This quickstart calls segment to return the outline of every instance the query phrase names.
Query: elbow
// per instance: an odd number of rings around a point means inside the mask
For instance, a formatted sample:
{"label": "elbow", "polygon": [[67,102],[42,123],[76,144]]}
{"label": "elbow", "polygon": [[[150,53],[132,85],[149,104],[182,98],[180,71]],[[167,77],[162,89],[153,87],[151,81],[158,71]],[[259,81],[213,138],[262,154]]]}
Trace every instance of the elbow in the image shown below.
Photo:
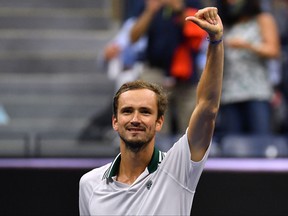
{"label": "elbow", "polygon": [[207,114],[206,114],[211,120],[215,120],[219,111],[219,107],[211,107],[211,108],[207,110]]}
{"label": "elbow", "polygon": [[281,46],[279,42],[277,43],[270,44],[270,46],[265,49],[268,56],[266,57],[271,58],[275,58],[275,59],[280,57],[281,55]]}
{"label": "elbow", "polygon": [[274,59],[275,58],[280,58],[281,54],[281,52],[279,48],[275,53]]}
{"label": "elbow", "polygon": [[136,37],[131,35],[130,37],[130,41],[132,44],[136,42],[137,40],[137,38]]}
{"label": "elbow", "polygon": [[200,106],[200,108],[202,112],[206,119],[215,120],[219,111],[220,103],[205,102],[201,102],[203,103]]}
{"label": "elbow", "polygon": [[275,59],[280,58],[281,54],[280,48],[276,48],[273,50],[272,48],[269,53],[270,53],[270,56],[268,57]]}
{"label": "elbow", "polygon": [[141,37],[138,35],[132,30],[130,34],[130,41],[132,44],[136,42],[137,42],[137,40]]}

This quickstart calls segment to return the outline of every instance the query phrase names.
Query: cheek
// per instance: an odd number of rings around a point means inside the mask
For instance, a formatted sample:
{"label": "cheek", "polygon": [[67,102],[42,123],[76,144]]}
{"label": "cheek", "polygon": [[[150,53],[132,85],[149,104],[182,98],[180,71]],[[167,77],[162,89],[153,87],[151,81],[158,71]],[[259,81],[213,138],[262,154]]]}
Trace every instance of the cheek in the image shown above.
{"label": "cheek", "polygon": [[156,121],[157,122],[153,121],[149,121],[145,123],[144,123],[147,127],[147,129],[151,131],[152,130],[156,130],[157,132],[160,128],[161,130],[161,124],[160,124]]}

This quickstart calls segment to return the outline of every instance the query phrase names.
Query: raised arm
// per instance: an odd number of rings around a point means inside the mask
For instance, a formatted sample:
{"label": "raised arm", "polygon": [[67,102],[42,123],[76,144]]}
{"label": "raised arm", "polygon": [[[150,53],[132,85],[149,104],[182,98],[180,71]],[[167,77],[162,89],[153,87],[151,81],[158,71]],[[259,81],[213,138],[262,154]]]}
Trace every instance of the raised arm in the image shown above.
{"label": "raised arm", "polygon": [[[182,12],[184,11],[185,5],[184,0],[146,0],[145,3],[145,9],[141,15],[138,18],[130,33],[130,38],[132,43],[135,42],[145,34],[146,34],[148,28],[155,14],[163,7],[164,7],[175,12]],[[184,22],[185,15],[183,12],[183,20]]]}
{"label": "raised arm", "polygon": [[164,4],[160,1],[150,0],[146,0],[146,5],[145,9],[141,15],[138,18],[131,30],[130,37],[132,43],[134,43],[135,42],[145,34],[155,14],[162,6]]}
{"label": "raised arm", "polygon": [[191,116],[188,131],[188,138],[191,154],[191,160],[196,161],[200,161],[203,157],[211,141],[213,134],[217,114],[219,109],[222,85],[224,57],[224,51],[222,39],[223,35],[223,27],[222,22],[218,14],[217,8],[213,7],[209,7],[200,10],[192,17],[187,17],[186,20],[194,22],[208,33],[210,42],[207,52],[207,59],[206,64],[197,88],[197,97],[196,106]]}

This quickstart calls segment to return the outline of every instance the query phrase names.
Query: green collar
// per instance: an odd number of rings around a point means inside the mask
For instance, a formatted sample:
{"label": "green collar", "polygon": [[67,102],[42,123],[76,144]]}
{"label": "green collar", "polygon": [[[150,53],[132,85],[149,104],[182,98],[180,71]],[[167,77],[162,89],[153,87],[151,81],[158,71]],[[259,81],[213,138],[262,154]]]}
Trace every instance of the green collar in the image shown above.
{"label": "green collar", "polygon": [[[158,166],[161,162],[165,156],[165,154],[156,148],[154,148],[154,152],[153,153],[152,158],[147,168],[150,174],[157,170]],[[121,159],[121,153],[119,153],[115,158],[109,167],[105,172],[102,179],[106,179],[111,178],[114,176],[116,176],[119,170],[120,163]]]}

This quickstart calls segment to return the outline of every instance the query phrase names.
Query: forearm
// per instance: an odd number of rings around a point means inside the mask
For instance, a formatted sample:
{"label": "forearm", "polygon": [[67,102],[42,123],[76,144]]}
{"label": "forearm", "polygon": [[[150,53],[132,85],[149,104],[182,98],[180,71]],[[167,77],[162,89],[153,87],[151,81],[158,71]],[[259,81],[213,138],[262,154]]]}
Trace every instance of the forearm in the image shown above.
{"label": "forearm", "polygon": [[280,47],[278,43],[269,44],[265,43],[262,43],[258,45],[254,45],[247,43],[246,48],[251,51],[264,58],[275,58],[279,57],[280,53]]}
{"label": "forearm", "polygon": [[259,55],[263,57],[270,58],[275,58],[279,57],[281,48],[280,47],[280,41],[279,34],[276,22],[274,18],[271,14],[267,13],[263,13],[257,17],[260,28],[260,32],[262,37],[262,43],[258,45],[252,47],[251,49]]}
{"label": "forearm", "polygon": [[255,54],[260,57],[265,58],[275,58],[279,57],[280,53],[280,47],[279,40],[275,37],[276,38],[272,38],[272,40],[268,41],[262,40],[262,42],[261,43],[255,44],[252,43],[239,38],[236,38],[228,40],[226,42],[227,45],[233,48],[239,49],[243,49]]}
{"label": "forearm", "polygon": [[131,42],[133,43],[137,41],[146,33],[149,26],[154,16],[154,14],[152,11],[146,10],[145,10],[135,23],[131,30],[130,35]]}
{"label": "forearm", "polygon": [[198,85],[197,92],[197,105],[204,106],[200,109],[203,109],[212,114],[217,114],[220,102],[222,86],[222,82],[224,62],[224,52],[223,41],[218,44],[210,44],[207,51],[207,59],[205,67]]}

